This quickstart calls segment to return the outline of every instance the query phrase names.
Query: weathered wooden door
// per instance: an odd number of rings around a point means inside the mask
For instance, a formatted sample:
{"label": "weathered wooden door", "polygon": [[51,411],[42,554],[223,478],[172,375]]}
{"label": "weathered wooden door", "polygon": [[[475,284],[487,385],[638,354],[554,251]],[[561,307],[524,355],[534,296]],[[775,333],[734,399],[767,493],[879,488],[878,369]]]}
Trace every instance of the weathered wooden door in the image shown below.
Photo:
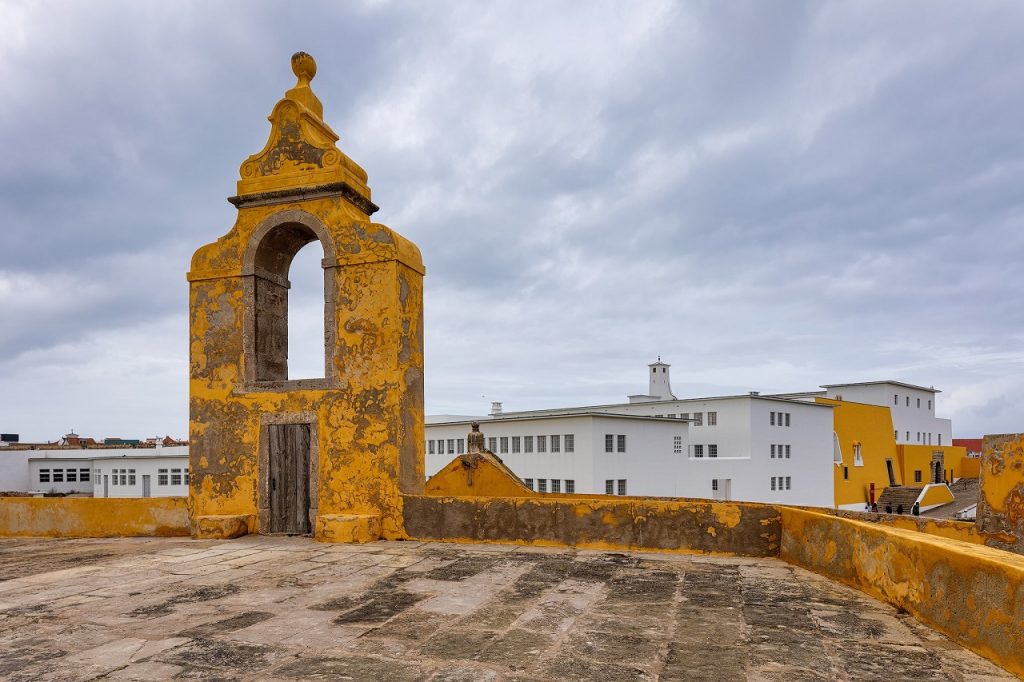
{"label": "weathered wooden door", "polygon": [[310,508],[310,489],[309,472],[310,450],[310,428],[308,424],[277,424],[268,426],[269,475],[268,487],[269,501],[269,533],[308,534],[310,530],[309,512]]}

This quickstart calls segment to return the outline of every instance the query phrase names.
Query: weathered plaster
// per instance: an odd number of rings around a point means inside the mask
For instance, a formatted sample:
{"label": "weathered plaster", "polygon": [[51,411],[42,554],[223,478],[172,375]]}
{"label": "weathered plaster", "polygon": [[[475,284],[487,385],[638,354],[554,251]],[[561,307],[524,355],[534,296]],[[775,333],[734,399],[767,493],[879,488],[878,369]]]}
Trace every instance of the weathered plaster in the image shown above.
{"label": "weathered plaster", "polygon": [[45,498],[7,497],[0,499],[0,536],[80,537],[185,536],[189,534],[187,498]]}
{"label": "weathered plaster", "polygon": [[1001,435],[988,435],[984,437],[980,471],[980,492],[977,510],[977,523],[980,530],[991,537],[989,545],[1024,554],[1024,434],[1005,434]]}

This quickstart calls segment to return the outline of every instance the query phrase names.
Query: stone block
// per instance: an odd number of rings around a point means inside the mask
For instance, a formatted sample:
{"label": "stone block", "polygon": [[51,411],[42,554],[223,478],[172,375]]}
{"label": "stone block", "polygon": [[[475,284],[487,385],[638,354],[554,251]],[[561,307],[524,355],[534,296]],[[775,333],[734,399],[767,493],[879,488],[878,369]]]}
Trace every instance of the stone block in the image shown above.
{"label": "stone block", "polygon": [[379,540],[382,536],[381,516],[372,514],[330,514],[316,516],[315,539],[320,542],[353,543],[364,543]]}
{"label": "stone block", "polygon": [[192,529],[192,537],[196,539],[231,539],[247,535],[255,520],[254,515],[204,515],[206,516],[195,516]]}

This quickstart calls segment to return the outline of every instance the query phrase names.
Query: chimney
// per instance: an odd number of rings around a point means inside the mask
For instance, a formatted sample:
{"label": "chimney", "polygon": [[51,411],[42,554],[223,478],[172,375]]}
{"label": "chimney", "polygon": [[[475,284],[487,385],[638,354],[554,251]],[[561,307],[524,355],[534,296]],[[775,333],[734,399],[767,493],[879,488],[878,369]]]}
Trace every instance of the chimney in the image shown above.
{"label": "chimney", "polygon": [[502,414],[503,409],[502,402],[492,402],[491,407],[490,416],[497,416]]}

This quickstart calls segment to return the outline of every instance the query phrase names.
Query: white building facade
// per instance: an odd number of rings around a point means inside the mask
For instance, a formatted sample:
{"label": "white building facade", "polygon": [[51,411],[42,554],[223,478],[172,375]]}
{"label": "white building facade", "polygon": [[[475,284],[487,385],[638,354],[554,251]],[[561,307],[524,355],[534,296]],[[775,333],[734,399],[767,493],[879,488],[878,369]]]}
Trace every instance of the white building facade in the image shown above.
{"label": "white building facade", "polygon": [[932,387],[924,387],[890,380],[884,381],[823,385],[826,397],[888,407],[892,416],[894,434],[897,444],[952,446],[952,420],[935,417],[936,399],[939,391]]}
{"label": "white building facade", "polygon": [[94,497],[165,497],[188,496],[188,446],[148,449],[121,449],[41,450],[25,451],[32,455],[27,458],[27,476],[23,480],[6,482],[5,489],[39,493],[90,494]]}

